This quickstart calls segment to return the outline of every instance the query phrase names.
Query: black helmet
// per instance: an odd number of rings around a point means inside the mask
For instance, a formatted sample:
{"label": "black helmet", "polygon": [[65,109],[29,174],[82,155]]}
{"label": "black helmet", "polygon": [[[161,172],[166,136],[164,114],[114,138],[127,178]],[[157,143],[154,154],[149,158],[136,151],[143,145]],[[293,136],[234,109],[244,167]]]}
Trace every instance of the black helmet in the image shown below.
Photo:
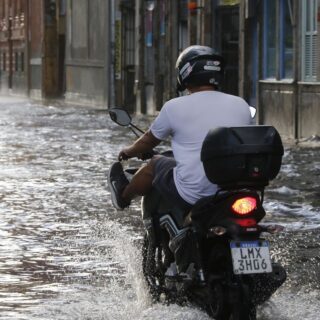
{"label": "black helmet", "polygon": [[186,85],[212,85],[218,88],[220,84],[223,79],[225,63],[223,57],[216,53],[214,49],[206,46],[194,45],[185,49],[179,56],[176,63],[177,75],[177,87],[178,91],[182,91],[186,89]]}

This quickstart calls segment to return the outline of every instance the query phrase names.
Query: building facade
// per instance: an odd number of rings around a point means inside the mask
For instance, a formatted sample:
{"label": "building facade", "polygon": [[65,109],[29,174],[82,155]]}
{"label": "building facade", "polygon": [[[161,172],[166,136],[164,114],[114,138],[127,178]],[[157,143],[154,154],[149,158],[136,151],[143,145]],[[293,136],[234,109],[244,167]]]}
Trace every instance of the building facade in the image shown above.
{"label": "building facade", "polygon": [[25,66],[26,58],[26,49],[27,45],[26,34],[26,17],[25,13],[27,9],[25,1],[8,1],[2,0],[0,3],[0,64],[1,80],[0,84],[2,92],[11,89],[18,92],[26,93],[27,74]]}
{"label": "building facade", "polygon": [[149,114],[156,114],[166,100],[176,96],[176,83],[175,62],[180,52],[186,47],[193,44],[201,44],[215,47],[227,61],[226,75],[222,90],[228,93],[242,96],[248,103],[257,107],[259,123],[274,125],[285,138],[298,139],[320,134],[320,0],[104,0],[0,0],[0,90],[4,93],[22,94],[38,98],[62,98],[67,102],[93,104],[100,106],[123,106],[132,111]]}
{"label": "building facade", "polygon": [[3,93],[22,94],[27,95],[33,98],[48,98],[60,96],[63,90],[60,84],[62,83],[64,64],[63,58],[64,52],[64,43],[60,38],[59,29],[63,23],[64,16],[59,13],[61,8],[63,11],[64,1],[60,1],[48,0],[44,1],[32,0],[0,0],[0,91]]}
{"label": "building facade", "polygon": [[272,124],[279,129],[282,136],[293,139],[305,138],[315,135],[320,135],[320,58],[320,41],[319,37],[320,27],[320,0],[305,0],[297,1],[287,0],[265,1],[241,1],[240,8],[241,13],[240,32],[242,56],[240,78],[240,85],[241,93],[245,98],[258,106],[259,114],[259,123]]}
{"label": "building facade", "polygon": [[109,46],[110,42],[109,31],[109,22],[113,13],[112,1],[98,0],[68,0],[66,3],[66,31],[65,62],[65,98],[67,101],[87,103],[95,103],[99,105],[108,104],[108,97],[110,93],[109,87],[109,83],[111,71],[109,67]]}

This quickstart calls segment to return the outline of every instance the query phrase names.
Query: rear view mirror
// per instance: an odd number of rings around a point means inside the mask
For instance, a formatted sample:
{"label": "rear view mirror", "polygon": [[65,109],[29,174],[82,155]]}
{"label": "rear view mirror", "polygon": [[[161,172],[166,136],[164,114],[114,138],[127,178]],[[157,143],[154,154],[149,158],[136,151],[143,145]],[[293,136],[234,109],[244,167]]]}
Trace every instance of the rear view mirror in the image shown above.
{"label": "rear view mirror", "polygon": [[118,124],[118,125],[125,126],[129,126],[131,123],[131,118],[129,114],[126,110],[119,108],[112,108],[108,110],[111,120]]}

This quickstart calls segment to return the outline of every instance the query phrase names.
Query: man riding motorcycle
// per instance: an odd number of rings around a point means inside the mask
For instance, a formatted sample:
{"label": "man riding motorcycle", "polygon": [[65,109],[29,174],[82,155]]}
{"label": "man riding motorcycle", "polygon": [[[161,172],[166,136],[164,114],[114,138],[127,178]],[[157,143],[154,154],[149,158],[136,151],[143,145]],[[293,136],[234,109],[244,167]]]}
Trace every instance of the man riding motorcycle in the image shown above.
{"label": "man riding motorcycle", "polygon": [[251,124],[251,117],[248,104],[242,98],[220,92],[219,88],[223,79],[225,64],[224,59],[210,47],[195,45],[187,48],[180,54],[176,62],[177,76],[177,90],[182,91],[187,90],[189,94],[172,99],[165,103],[159,114],[150,126],[149,130],[132,144],[119,152],[118,160],[124,160],[134,157],[142,158],[144,154],[149,153],[163,140],[170,136],[174,158],[156,155],[145,165],[140,168],[129,183],[123,172],[122,165],[118,161],[110,168],[109,177],[113,205],[120,210],[129,206],[132,199],[137,196],[145,195],[154,187],[171,203],[188,212],[196,201],[204,197],[215,194],[217,190],[217,186],[209,181],[205,174],[200,155],[203,141],[209,130],[218,127],[246,126]]}
{"label": "man riding motorcycle", "polygon": [[239,126],[250,125],[251,118],[248,104],[241,98],[217,91],[223,79],[224,69],[224,59],[211,48],[197,45],[189,47],[183,51],[177,59],[176,66],[178,74],[177,79],[179,92],[188,89],[189,95],[175,98],[165,103],[159,114],[152,124],[149,130],[131,145],[120,151],[118,158],[124,160],[134,157],[140,157],[146,153],[150,153],[154,147],[171,135],[174,160],[170,158],[161,156],[155,156],[137,172],[130,183],[116,170],[111,169],[112,191],[114,195],[113,200],[116,208],[123,209],[129,205],[131,200],[136,196],[146,194],[153,186],[185,207],[192,206],[198,199],[215,193],[217,189],[215,185],[209,182],[205,175],[200,158],[200,151],[204,138],[210,129],[220,126]]}

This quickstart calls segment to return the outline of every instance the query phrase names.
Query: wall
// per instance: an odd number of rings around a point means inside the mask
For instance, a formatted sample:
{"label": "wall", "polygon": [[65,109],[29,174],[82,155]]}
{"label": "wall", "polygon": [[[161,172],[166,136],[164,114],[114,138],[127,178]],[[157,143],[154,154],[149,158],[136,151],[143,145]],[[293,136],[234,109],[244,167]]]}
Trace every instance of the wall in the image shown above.
{"label": "wall", "polygon": [[26,51],[26,6],[27,0],[1,0],[0,3],[0,76],[1,92],[6,93],[12,90],[16,94],[26,94],[27,92]]}
{"label": "wall", "polygon": [[106,51],[107,29],[107,2],[103,0],[69,0],[67,3],[67,32],[66,55],[66,100],[76,102],[86,102],[90,103],[94,101],[99,104],[103,103],[106,98],[106,87],[107,77],[106,64],[107,56]]}
{"label": "wall", "polygon": [[[302,59],[303,54],[302,37],[302,11],[301,2],[297,3],[293,2],[293,20],[295,23],[293,26],[293,48],[294,52],[293,57],[294,61],[293,78],[291,82],[283,80],[281,81],[275,81],[259,80],[259,123],[273,125],[277,128],[284,139],[304,139],[313,136],[320,136],[320,82],[304,82],[300,81],[303,77],[302,70],[304,62]],[[260,32],[259,61],[259,65],[263,66],[262,37],[262,32]],[[319,71],[320,65],[318,58],[313,67]],[[320,42],[317,38],[317,49],[320,49]],[[260,11],[260,16],[262,15],[262,11]],[[260,78],[262,73],[260,69]],[[318,31],[319,29],[319,21],[318,23]]]}
{"label": "wall", "polygon": [[319,83],[317,84],[299,84],[299,107],[298,111],[299,123],[298,130],[299,138],[308,138],[312,136],[316,135],[320,136],[320,87]]}
{"label": "wall", "polygon": [[296,99],[295,88],[293,84],[283,83],[280,82],[276,83],[261,81],[259,83],[259,123],[262,123],[266,125],[273,125],[284,139],[294,139],[296,135]]}

